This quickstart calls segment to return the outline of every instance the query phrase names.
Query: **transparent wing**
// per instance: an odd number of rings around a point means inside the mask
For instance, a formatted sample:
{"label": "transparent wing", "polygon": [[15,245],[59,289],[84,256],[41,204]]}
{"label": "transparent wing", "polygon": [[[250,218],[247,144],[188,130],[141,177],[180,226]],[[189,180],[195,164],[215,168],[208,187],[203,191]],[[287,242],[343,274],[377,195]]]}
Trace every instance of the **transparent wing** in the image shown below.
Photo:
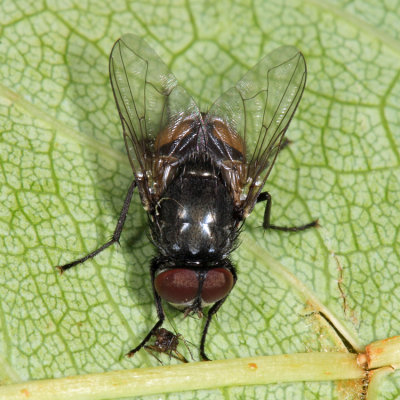
{"label": "transparent wing", "polygon": [[274,163],[286,131],[300,101],[306,83],[306,64],[303,56],[296,47],[286,46],[277,49],[266,56],[254,67],[232,88],[227,91],[214,103],[209,112],[210,115],[222,118],[228,123],[231,130],[237,133],[244,139],[247,168],[245,182],[242,195],[245,199],[243,204],[245,215],[250,213],[261,191]]}
{"label": "transparent wing", "polygon": [[114,45],[110,55],[109,65],[110,79],[116,103],[123,127],[124,138],[131,165],[140,189],[147,192],[152,185],[154,166],[154,161],[158,156],[155,146],[157,135],[168,126],[174,126],[191,114],[200,115],[197,107],[193,100],[183,88],[179,86],[176,79],[165,64],[143,39],[133,34],[125,34]]}

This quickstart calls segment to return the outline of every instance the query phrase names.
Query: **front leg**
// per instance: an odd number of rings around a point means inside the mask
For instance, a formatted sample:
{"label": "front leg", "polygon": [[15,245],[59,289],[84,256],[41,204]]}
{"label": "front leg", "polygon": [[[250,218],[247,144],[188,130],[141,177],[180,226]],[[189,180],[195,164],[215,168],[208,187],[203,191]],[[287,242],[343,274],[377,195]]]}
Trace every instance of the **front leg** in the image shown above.
{"label": "front leg", "polygon": [[226,300],[227,296],[226,297],[220,300],[213,305],[209,310],[207,315],[207,319],[205,325],[203,329],[200,346],[200,354],[202,361],[210,361],[210,360],[205,353],[205,343],[206,337],[208,330],[212,317],[219,309],[224,302]]}
{"label": "front leg", "polygon": [[[229,295],[229,294],[223,298],[215,303],[209,310],[207,315],[207,319],[202,333],[200,345],[200,354],[202,361],[210,361],[205,352],[205,343],[208,330],[210,323],[212,318],[220,308],[225,301]],[[236,283],[237,279],[235,268],[231,264],[229,260],[227,266],[233,277],[233,281],[232,290]]]}
{"label": "front leg", "polygon": [[318,227],[318,219],[306,224],[299,226],[290,227],[286,227],[278,226],[270,224],[270,215],[271,211],[272,199],[271,195],[267,192],[262,192],[257,199],[257,203],[264,201],[266,201],[266,205],[265,208],[263,225],[264,229],[273,229],[282,231],[295,232],[302,231],[314,227]]}
{"label": "front leg", "polygon": [[131,350],[125,355],[128,357],[132,357],[138,351],[142,348],[145,348],[147,343],[153,335],[155,335],[158,330],[162,325],[165,319],[165,314],[161,303],[161,299],[157,294],[155,297],[158,318],[157,322],[149,332],[138,346]]}
{"label": "front leg", "polygon": [[152,336],[156,334],[157,330],[161,327],[165,319],[165,314],[162,305],[161,299],[157,292],[155,288],[154,281],[156,272],[160,267],[158,258],[154,258],[152,262],[151,267],[151,277],[153,292],[154,297],[156,305],[158,320],[157,322],[145,337],[140,344],[126,354],[127,357],[131,357],[138,351],[145,346]]}

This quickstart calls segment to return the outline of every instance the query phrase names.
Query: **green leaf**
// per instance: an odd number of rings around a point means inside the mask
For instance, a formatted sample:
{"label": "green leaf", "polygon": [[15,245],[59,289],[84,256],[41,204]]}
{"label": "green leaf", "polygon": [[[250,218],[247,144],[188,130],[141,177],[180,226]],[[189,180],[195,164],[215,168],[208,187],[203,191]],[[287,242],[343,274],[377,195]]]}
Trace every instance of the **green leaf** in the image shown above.
{"label": "green leaf", "polygon": [[[53,266],[73,260],[105,243],[112,233],[132,177],[121,134],[121,128],[108,79],[108,56],[114,41],[128,31],[142,36],[168,64],[176,76],[204,110],[263,56],[280,45],[295,45],[304,53],[308,67],[308,83],[299,108],[287,134],[293,143],[281,154],[265,187],[273,196],[272,222],[281,225],[297,225],[319,217],[321,229],[300,233],[262,232],[263,205],[259,204],[246,222],[241,245],[232,257],[238,269],[238,283],[210,327],[206,351],[215,359],[312,351],[346,351],[342,339],[317,311],[321,311],[359,352],[370,342],[400,334],[400,244],[399,232],[400,210],[400,31],[399,2],[306,1],[179,2],[34,2],[5,0],[0,5],[0,126],[1,132],[0,241],[0,383],[7,383],[153,365],[158,362],[143,351],[130,360],[122,356],[141,341],[156,320],[148,270],[149,262],[155,251],[146,236],[147,218],[136,194],[119,246],[111,247],[92,260],[59,276]],[[361,386],[316,382],[222,389],[164,396],[171,398],[341,398],[359,390]],[[167,305],[166,310],[173,326],[188,340],[195,358],[204,321],[188,318]],[[400,395],[399,375],[380,380],[381,395],[394,399]],[[163,356],[165,364],[176,362]]]}

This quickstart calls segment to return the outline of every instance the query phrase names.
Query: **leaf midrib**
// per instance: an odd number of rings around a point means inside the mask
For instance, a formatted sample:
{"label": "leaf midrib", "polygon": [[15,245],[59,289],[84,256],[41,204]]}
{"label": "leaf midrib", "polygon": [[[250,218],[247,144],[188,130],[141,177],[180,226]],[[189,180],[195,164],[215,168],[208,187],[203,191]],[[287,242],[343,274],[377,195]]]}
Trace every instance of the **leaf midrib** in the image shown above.
{"label": "leaf midrib", "polygon": [[129,166],[129,162],[125,153],[116,150],[110,147],[108,143],[103,142],[97,138],[87,135],[83,135],[74,129],[57,120],[54,116],[49,115],[39,107],[26,100],[20,95],[0,83],[0,97],[6,100],[10,105],[10,107],[15,106],[23,111],[28,113],[34,120],[40,120],[48,124],[58,135],[62,135],[66,139],[74,141],[86,148],[90,148],[95,152],[118,163],[122,162]]}

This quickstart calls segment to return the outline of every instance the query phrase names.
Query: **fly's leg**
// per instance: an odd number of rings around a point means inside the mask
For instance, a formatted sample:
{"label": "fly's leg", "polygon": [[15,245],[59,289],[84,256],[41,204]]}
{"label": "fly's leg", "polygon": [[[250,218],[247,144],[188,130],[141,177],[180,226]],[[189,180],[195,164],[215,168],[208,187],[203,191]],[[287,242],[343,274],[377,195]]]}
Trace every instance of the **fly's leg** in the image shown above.
{"label": "fly's leg", "polygon": [[151,269],[151,277],[153,292],[154,297],[156,305],[158,320],[157,322],[142,341],[138,346],[131,350],[125,355],[128,357],[132,357],[138,351],[146,345],[146,344],[156,332],[162,325],[165,319],[165,314],[162,306],[161,299],[156,290],[154,284],[155,274],[160,265],[158,259],[156,258],[152,260]]}
{"label": "fly's leg", "polygon": [[79,264],[83,263],[89,259],[92,258],[113,244],[119,241],[120,236],[125,222],[134,190],[137,186],[136,181],[133,181],[130,186],[127,194],[115,229],[111,239],[100,247],[99,248],[83,257],[72,262],[61,266],[57,266],[61,273]]}
{"label": "fly's leg", "polygon": [[[207,319],[202,333],[200,345],[200,356],[203,362],[204,361],[210,361],[210,360],[205,353],[205,342],[210,323],[213,316],[220,308],[227,298],[229,294],[223,298],[215,303],[209,310],[207,315]],[[232,289],[237,281],[237,277],[236,272],[233,266],[232,265],[228,265],[229,271],[232,273],[233,277],[233,282]]]}
{"label": "fly's leg", "polygon": [[205,325],[203,329],[200,345],[200,356],[203,362],[204,361],[210,361],[210,360],[205,353],[205,349],[204,351],[206,337],[208,330],[212,317],[219,309],[222,305],[226,299],[228,297],[225,297],[214,304],[209,310],[207,315],[207,319]]}
{"label": "fly's leg", "polygon": [[267,192],[262,192],[257,199],[257,203],[264,201],[266,201],[266,205],[265,208],[263,225],[264,229],[271,229],[290,232],[296,232],[319,226],[318,223],[318,219],[306,224],[298,226],[290,227],[286,227],[278,226],[270,224],[270,219],[272,200],[271,195]]}
{"label": "fly's leg", "polygon": [[155,298],[156,306],[158,318],[157,322],[142,341],[138,346],[131,350],[125,355],[128,357],[132,357],[138,351],[142,348],[146,346],[146,344],[160,327],[161,327],[165,319],[165,314],[161,303],[161,299],[158,295],[157,293],[154,294]]}
{"label": "fly's leg", "polygon": [[285,137],[284,138],[279,148],[279,152],[281,151],[287,147],[291,144],[292,144],[292,141],[289,139]]}

